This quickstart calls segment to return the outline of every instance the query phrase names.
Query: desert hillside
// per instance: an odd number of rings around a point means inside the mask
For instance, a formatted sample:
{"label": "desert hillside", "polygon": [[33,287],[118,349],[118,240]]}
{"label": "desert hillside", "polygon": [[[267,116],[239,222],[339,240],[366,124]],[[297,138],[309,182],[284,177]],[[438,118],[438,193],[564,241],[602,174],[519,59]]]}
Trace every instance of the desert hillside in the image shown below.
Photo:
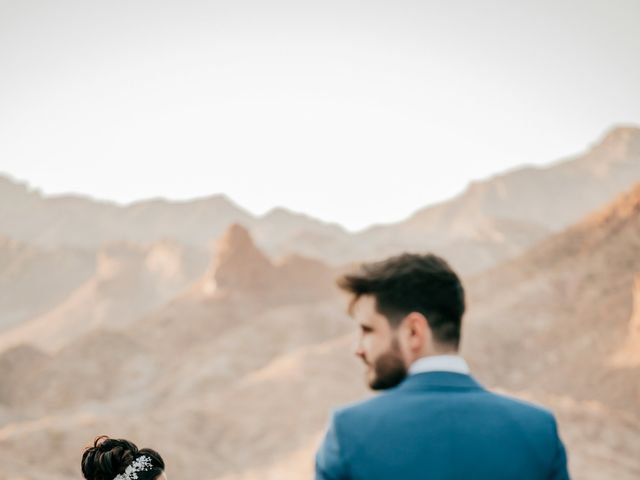
{"label": "desert hillside", "polygon": [[43,314],[61,302],[75,289],[91,276],[95,268],[95,257],[92,251],[67,247],[43,248],[24,243],[0,235],[0,331],[40,314]]}
{"label": "desert hillside", "polygon": [[[0,375],[5,381],[0,391],[0,464],[7,479],[76,478],[80,446],[99,433],[129,436],[163,451],[175,476],[231,480],[310,478],[314,451],[332,407],[370,394],[364,388],[361,366],[351,352],[355,337],[352,323],[345,313],[345,300],[331,285],[339,270],[299,256],[275,262],[256,246],[246,228],[233,224],[218,241],[211,259],[203,263],[203,273],[162,306],[123,325],[100,325],[71,339],[58,350],[48,352],[25,343],[4,349],[0,354]],[[634,453],[640,439],[637,364],[616,366],[614,359],[634,338],[631,271],[636,269],[635,260],[623,261],[623,255],[638,247],[637,189],[607,208],[513,262],[468,281],[471,299],[464,350],[482,383],[546,405],[558,414],[575,478],[635,478],[640,466]],[[587,279],[622,266],[628,267],[629,288],[618,294],[618,283],[605,290],[605,303],[600,307],[601,295],[589,294]],[[558,289],[559,278],[583,294],[580,309],[570,315],[540,294]],[[606,317],[598,317],[618,299],[627,301]],[[551,254],[561,254],[567,259],[554,262]],[[626,270],[620,276],[620,285],[626,284]],[[541,279],[553,279],[549,289]],[[509,287],[509,297],[499,287]],[[586,320],[583,312],[594,311]]]}
{"label": "desert hillside", "polygon": [[521,168],[474,184],[453,200],[419,210],[405,221],[352,234],[337,226],[279,208],[256,218],[222,195],[186,202],[153,200],[122,206],[71,196],[49,197],[0,176],[0,396],[0,480],[78,479],[81,448],[98,434],[127,437],[160,450],[167,461],[169,478],[199,478],[209,480],[295,480],[311,478],[313,455],[332,408],[371,394],[364,386],[362,366],[352,353],[356,330],[346,311],[347,299],[335,288],[335,278],[360,260],[380,258],[404,250],[441,253],[462,273],[469,303],[463,331],[463,351],[479,381],[496,390],[541,403],[556,412],[568,450],[573,478],[630,480],[640,478],[640,145],[640,128],[616,128],[586,153],[542,168]]}
{"label": "desert hillside", "polygon": [[[162,306],[203,273],[206,253],[193,248],[187,248],[170,241],[161,241],[149,246],[141,246],[130,244],[107,244],[96,253],[94,273],[75,289],[69,292],[66,298],[46,312],[23,321],[0,337],[0,349],[23,343],[33,345],[47,351],[55,351],[81,335],[99,328],[122,328],[156,307]],[[51,273],[51,277],[66,283],[71,272],[60,270]]]}
{"label": "desert hillside", "polygon": [[[533,377],[537,390],[556,394],[570,390],[573,397],[600,401],[608,405],[634,411],[640,400],[640,365],[629,356],[629,348],[635,341],[637,293],[636,280],[640,267],[640,183],[611,204],[564,232],[548,239],[523,256],[469,280],[470,304],[469,335],[464,347],[486,366],[487,375],[505,387],[527,389]],[[508,370],[513,363],[521,366],[518,372]],[[486,343],[485,337],[494,338]]]}
{"label": "desert hillside", "polygon": [[[256,248],[245,228],[234,225],[223,235],[205,273],[163,308],[124,326],[99,326],[73,339],[57,351],[46,353],[35,347],[23,345],[7,348],[0,355],[0,375],[11,383],[11,388],[0,389],[0,404],[5,417],[0,432],[0,460],[7,472],[19,472],[37,478],[46,469],[56,478],[76,474],[78,446],[98,431],[113,430],[162,443],[176,470],[197,477],[208,471],[212,479],[279,461],[301,445],[306,445],[321,429],[333,399],[332,377],[350,375],[348,347],[327,365],[322,362],[324,352],[349,332],[351,325],[331,282],[337,272],[314,260],[294,256],[275,263]],[[16,453],[36,441],[43,447],[32,459]],[[52,463],[47,452],[60,447],[64,454]],[[353,387],[335,394],[364,390],[359,382],[353,382]],[[309,383],[307,368],[313,368],[315,382]],[[252,444],[256,450],[240,448],[241,444]],[[201,456],[203,462],[194,462],[192,455]],[[183,441],[193,446],[185,450]]]}

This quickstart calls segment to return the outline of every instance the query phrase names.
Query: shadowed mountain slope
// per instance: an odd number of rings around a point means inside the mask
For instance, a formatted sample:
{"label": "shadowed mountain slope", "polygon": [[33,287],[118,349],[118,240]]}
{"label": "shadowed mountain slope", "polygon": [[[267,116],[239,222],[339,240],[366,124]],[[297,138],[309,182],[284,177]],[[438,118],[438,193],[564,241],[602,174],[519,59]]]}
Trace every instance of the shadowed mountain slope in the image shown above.
{"label": "shadowed mountain slope", "polygon": [[636,343],[637,276],[640,272],[640,183],[607,207],[591,215],[579,224],[541,243],[521,257],[473,278],[469,283],[470,313],[465,348],[492,381],[507,388],[528,389],[533,383],[538,391],[555,394],[569,393],[576,399],[599,401],[612,407],[639,413],[637,406],[640,399],[640,365],[627,350]]}

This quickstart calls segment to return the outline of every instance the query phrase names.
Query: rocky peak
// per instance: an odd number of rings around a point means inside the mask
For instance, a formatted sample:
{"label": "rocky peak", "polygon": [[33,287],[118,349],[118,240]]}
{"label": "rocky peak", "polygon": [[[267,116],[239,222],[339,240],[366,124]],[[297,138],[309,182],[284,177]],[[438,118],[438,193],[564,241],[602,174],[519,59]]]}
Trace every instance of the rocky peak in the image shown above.
{"label": "rocky peak", "polygon": [[256,290],[267,287],[272,279],[274,271],[274,267],[270,261],[255,245],[247,229],[239,224],[232,224],[226,231],[217,243],[215,249],[215,255],[205,279],[205,290],[209,293],[222,290]]}
{"label": "rocky peak", "polygon": [[640,159],[640,128],[628,126],[629,127],[618,127],[611,130],[606,134],[602,140],[591,149],[585,158],[586,163],[594,167],[599,166],[602,171],[606,172],[607,168],[618,164],[637,163]]}
{"label": "rocky peak", "polygon": [[616,127],[609,131],[605,136],[600,145],[604,147],[614,148],[615,147],[623,149],[630,152],[640,152],[640,127],[625,126],[627,127]]}

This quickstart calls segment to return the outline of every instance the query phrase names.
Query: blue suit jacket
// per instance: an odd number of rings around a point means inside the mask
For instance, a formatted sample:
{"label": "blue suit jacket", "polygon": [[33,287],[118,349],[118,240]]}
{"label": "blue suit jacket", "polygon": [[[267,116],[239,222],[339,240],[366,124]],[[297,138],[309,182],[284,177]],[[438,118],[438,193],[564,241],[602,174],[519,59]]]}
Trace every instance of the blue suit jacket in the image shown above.
{"label": "blue suit jacket", "polygon": [[489,392],[468,375],[445,372],[428,372],[410,376],[398,386],[375,397],[341,409],[334,413],[325,439],[316,456],[316,480],[510,480],[569,479],[566,456],[553,415],[544,408]]}

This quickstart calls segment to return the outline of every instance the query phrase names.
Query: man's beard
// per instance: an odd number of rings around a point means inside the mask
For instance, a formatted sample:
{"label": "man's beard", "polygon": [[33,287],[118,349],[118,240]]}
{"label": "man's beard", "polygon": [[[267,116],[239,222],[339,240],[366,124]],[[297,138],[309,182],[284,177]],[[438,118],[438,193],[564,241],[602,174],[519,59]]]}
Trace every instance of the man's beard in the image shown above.
{"label": "man's beard", "polygon": [[407,369],[403,361],[398,341],[394,338],[389,350],[378,357],[371,366],[374,374],[374,378],[370,380],[369,385],[372,390],[383,390],[395,387],[403,381],[407,375]]}

